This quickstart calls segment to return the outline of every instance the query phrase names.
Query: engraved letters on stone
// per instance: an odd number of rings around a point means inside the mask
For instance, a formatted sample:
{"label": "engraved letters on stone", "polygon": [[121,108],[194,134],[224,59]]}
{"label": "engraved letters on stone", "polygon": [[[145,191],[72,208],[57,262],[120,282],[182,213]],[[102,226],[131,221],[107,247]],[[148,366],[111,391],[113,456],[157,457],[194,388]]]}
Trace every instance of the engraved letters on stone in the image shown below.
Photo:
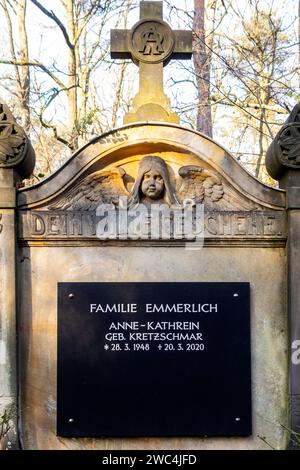
{"label": "engraved letters on stone", "polygon": [[156,55],[160,55],[165,52],[164,51],[163,44],[164,40],[164,36],[158,32],[156,27],[155,25],[153,26],[149,26],[149,29],[142,34],[142,39],[143,47],[138,51],[145,55],[149,55],[153,54]]}
{"label": "engraved letters on stone", "polygon": [[158,19],[147,19],[141,21],[134,26],[131,34],[129,48],[134,59],[139,62],[152,63],[157,63],[165,61],[172,53],[174,49],[174,34],[169,25],[162,20]]}
{"label": "engraved letters on stone", "polygon": [[[164,232],[167,239],[179,240],[185,238],[183,230],[185,209],[191,210],[192,225],[197,227],[197,207],[204,207],[204,216],[202,222],[204,237],[208,239],[219,238],[274,238],[279,240],[285,238],[285,212],[266,210],[239,193],[220,174],[198,165],[182,165],[176,172],[160,156],[148,155],[139,160],[137,175],[134,179],[121,167],[115,167],[94,172],[83,178],[46,207],[22,213],[22,238],[53,239],[59,238],[74,239],[86,238],[91,239],[153,239],[151,229],[147,225],[152,223],[155,215],[161,211]],[[137,237],[137,223],[134,218],[137,213],[137,222],[142,209],[147,212],[146,225]],[[99,237],[99,226],[102,231]],[[108,231],[106,224],[111,227]]]}

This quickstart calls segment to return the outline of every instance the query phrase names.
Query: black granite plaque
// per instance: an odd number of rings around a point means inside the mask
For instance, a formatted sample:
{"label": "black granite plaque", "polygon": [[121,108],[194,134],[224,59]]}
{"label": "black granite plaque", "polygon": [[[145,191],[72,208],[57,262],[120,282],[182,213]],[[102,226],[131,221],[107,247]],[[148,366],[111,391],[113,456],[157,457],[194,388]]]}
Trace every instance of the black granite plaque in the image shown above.
{"label": "black granite plaque", "polygon": [[249,283],[199,283],[61,283],[58,287],[58,365],[57,388],[57,435],[75,437],[114,436],[243,436],[251,435],[250,315]]}

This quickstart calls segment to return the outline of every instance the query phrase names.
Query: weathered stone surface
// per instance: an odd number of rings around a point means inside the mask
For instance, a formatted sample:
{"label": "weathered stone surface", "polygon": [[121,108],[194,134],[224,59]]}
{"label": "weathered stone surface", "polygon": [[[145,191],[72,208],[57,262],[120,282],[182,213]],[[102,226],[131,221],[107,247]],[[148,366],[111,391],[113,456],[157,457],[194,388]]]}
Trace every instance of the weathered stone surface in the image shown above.
{"label": "weathered stone surface", "polygon": [[[287,335],[285,293],[286,287],[284,249],[242,248],[207,248],[197,251],[188,251],[183,248],[135,247],[87,247],[41,247],[23,248],[20,253],[19,266],[23,282],[20,298],[20,326],[23,399],[22,406],[23,439],[26,448],[53,449],[178,449],[251,449],[268,447],[257,435],[264,437],[274,448],[284,448],[286,443],[282,424],[286,424],[287,411]],[[174,439],[64,439],[55,437],[56,405],[56,294],[57,282],[142,281],[200,281],[207,282],[212,281],[249,281],[251,285],[252,370],[254,432],[251,438],[202,439],[198,438]]]}
{"label": "weathered stone surface", "polygon": [[[217,144],[195,132],[172,125],[140,124],[122,128],[95,140],[80,151],[58,172],[45,182],[34,187],[19,191],[19,263],[20,293],[19,300],[21,349],[20,360],[23,392],[22,405],[23,438],[26,448],[53,449],[73,448],[96,449],[246,449],[269,448],[263,439],[276,448],[286,448],[286,438],[283,426],[287,423],[288,405],[288,390],[286,292],[286,269],[285,246],[287,234],[287,223],[285,213],[285,192],[268,187],[260,183],[241,168],[237,161]],[[64,439],[56,437],[56,292],[57,282],[73,282],[125,281],[249,281],[251,285],[252,368],[254,433],[252,438],[204,439],[200,438],[174,439]],[[89,192],[90,178],[112,174],[119,176],[109,183],[105,196],[112,202],[115,185],[120,184],[120,168],[131,177],[127,182],[129,192],[138,178],[140,163],[147,154],[159,157],[166,163],[172,188],[177,188],[176,181],[183,179],[178,170],[191,165],[214,177],[228,196],[226,206],[221,210],[216,209],[223,196],[208,207],[205,216],[205,240],[203,249],[188,250],[183,240],[140,240],[116,239],[103,242],[95,236],[94,214],[86,201],[74,211],[74,204],[82,200],[81,192]],[[92,198],[104,197],[100,184]],[[153,198],[153,203],[161,197],[160,193]],[[197,181],[200,195],[202,182]],[[121,170],[121,183],[124,175]]]}
{"label": "weathered stone surface", "polygon": [[18,446],[17,428],[17,415],[16,411],[17,403],[17,375],[16,352],[16,298],[15,281],[16,277],[15,264],[15,215],[13,209],[0,209],[0,418],[5,412],[11,417],[10,430],[7,436],[5,436],[5,446],[8,442],[10,447],[15,448]]}
{"label": "weathered stone surface", "polygon": [[[128,197],[129,205],[147,202],[156,202],[162,204],[167,204],[170,208],[174,205],[182,206],[186,200],[195,203],[204,203],[206,208],[217,209],[231,209],[235,205],[230,201],[235,197],[228,187],[225,189],[221,178],[216,174],[197,165],[187,165],[180,167],[177,174],[173,172],[174,180],[171,184],[171,175],[165,160],[157,156],[145,156],[139,161],[136,179],[130,177],[122,167],[96,172],[85,178],[70,191],[63,200],[51,205],[49,209],[95,210],[99,204],[107,204],[111,203],[118,207],[120,197]],[[151,172],[151,188],[143,188],[143,179],[145,174]],[[125,181],[126,177],[131,181],[131,189],[128,188]],[[243,204],[248,208],[246,199]],[[157,177],[161,182],[157,184]],[[152,195],[152,188],[156,190]],[[236,202],[236,207],[240,203]]]}
{"label": "weathered stone surface", "polygon": [[[287,255],[288,277],[289,281],[288,288],[288,319],[290,336],[289,341],[290,356],[289,373],[290,413],[290,429],[299,436],[300,430],[300,409],[299,405],[300,387],[300,321],[299,317],[300,301],[299,289],[300,275],[299,252],[300,236],[300,133],[300,104],[297,103],[286,122],[280,130],[268,149],[266,156],[266,164],[268,172],[271,176],[279,181],[280,188],[286,188],[286,206],[288,218],[288,234]],[[292,433],[289,448],[299,448],[299,438],[297,442]]]}
{"label": "weathered stone surface", "polygon": [[136,176],[139,159],[146,155],[157,155],[164,159],[177,172],[181,166],[190,165],[197,165],[221,176],[224,186],[227,181],[230,187],[237,191],[241,199],[246,199],[253,209],[260,207],[277,210],[284,210],[286,205],[285,191],[272,188],[261,183],[244,170],[238,162],[223,148],[208,138],[190,129],[186,129],[179,126],[160,123],[142,123],[122,127],[93,140],[81,149],[57,172],[47,180],[47,184],[43,183],[38,184],[31,188],[19,191],[18,198],[18,208],[45,206],[70,188],[75,180],[79,181],[86,175],[106,168],[121,167],[130,175]]}
{"label": "weathered stone surface", "polygon": [[[244,246],[258,244],[262,246],[285,246],[287,235],[287,223],[285,211],[213,211],[204,213],[204,241],[205,245],[217,244],[228,245],[232,244]],[[93,211],[78,211],[58,210],[40,211],[19,211],[19,239],[22,244],[36,245],[48,243],[52,245],[57,243],[64,244],[73,243],[82,244],[90,242],[100,243],[97,233],[97,226],[99,219]],[[148,233],[138,239],[151,241]],[[115,240],[125,240],[118,231]],[[176,241],[173,236],[170,243]],[[178,237],[176,242],[181,243]]]}
{"label": "weathered stone surface", "polygon": [[[1,430],[0,449],[17,449],[19,445],[18,435],[17,410],[18,403],[17,390],[17,368],[16,307],[16,286],[17,282],[16,267],[16,237],[17,231],[15,210],[16,206],[16,181],[29,176],[34,168],[35,156],[29,140],[24,131],[17,123],[6,104],[0,98],[0,408]],[[2,422],[2,416],[5,416],[4,422]]]}
{"label": "weathered stone surface", "polygon": [[[204,204],[205,214],[205,243],[211,243],[218,239],[220,243],[244,243],[249,239],[261,244],[274,243],[284,245],[287,236],[285,211],[285,192],[266,187],[248,175],[231,156],[218,146],[195,132],[184,130],[178,127],[161,125],[140,125],[113,132],[110,137],[90,145],[94,155],[90,164],[91,154],[84,150],[64,168],[51,178],[46,184],[19,191],[19,236],[21,240],[33,243],[57,241],[61,243],[71,241],[81,243],[88,239],[97,242],[97,226],[99,219],[96,215],[96,210],[99,204],[113,204],[118,211],[119,197],[127,197],[129,206],[147,200],[167,204],[170,208],[180,206],[186,200]],[[149,166],[160,174],[164,182],[164,191],[159,198],[148,197],[140,192],[143,174]],[[142,154],[143,147],[150,153]],[[146,233],[141,239],[150,238]],[[241,180],[242,184],[238,185],[236,180]],[[115,239],[125,239],[116,235]],[[234,180],[229,176],[235,174]]]}

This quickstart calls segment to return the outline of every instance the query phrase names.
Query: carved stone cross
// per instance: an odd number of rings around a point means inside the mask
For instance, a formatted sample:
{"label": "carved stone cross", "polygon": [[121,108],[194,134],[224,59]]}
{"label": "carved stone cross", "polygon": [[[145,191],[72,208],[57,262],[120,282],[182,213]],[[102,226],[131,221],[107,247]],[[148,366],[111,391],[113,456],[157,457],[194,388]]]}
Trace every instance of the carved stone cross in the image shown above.
{"label": "carved stone cross", "polygon": [[163,67],[172,59],[190,59],[192,55],[192,31],[180,30],[172,30],[168,24],[163,20],[163,1],[140,1],[140,21],[134,25],[131,30],[111,30],[111,57],[119,59],[132,59],[139,68],[140,75],[139,82],[139,91],[133,102],[133,112],[126,115],[124,119],[124,123],[149,120],[179,123],[179,116],[172,111],[168,97],[164,94],[163,83]]}

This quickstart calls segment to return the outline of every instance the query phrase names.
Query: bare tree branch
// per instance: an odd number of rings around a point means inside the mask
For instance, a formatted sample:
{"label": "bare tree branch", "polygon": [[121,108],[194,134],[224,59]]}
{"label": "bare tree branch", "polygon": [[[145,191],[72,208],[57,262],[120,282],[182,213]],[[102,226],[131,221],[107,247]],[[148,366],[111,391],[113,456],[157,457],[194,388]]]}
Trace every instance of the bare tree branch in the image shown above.
{"label": "bare tree branch", "polygon": [[0,63],[8,65],[27,66],[29,66],[37,68],[41,70],[51,77],[59,86],[65,90],[67,90],[67,88],[63,82],[58,79],[45,65],[37,61],[31,61],[11,60],[0,59]]}
{"label": "bare tree branch", "polygon": [[68,33],[65,27],[58,17],[57,17],[53,11],[54,10],[48,10],[37,0],[31,0],[31,2],[41,10],[44,14],[55,22],[60,29],[64,37],[67,44],[70,49],[74,49],[74,45],[70,40]]}

